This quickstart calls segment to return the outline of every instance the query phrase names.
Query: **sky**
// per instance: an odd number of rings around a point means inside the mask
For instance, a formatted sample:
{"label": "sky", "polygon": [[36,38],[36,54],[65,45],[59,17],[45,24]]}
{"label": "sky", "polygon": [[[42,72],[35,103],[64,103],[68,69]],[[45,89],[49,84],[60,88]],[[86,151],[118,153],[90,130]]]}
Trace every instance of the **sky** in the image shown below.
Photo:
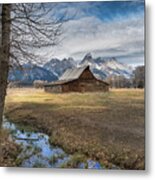
{"label": "sky", "polygon": [[64,23],[62,29],[63,33],[61,43],[53,48],[48,50],[48,58],[53,58],[55,57],[61,59],[69,57],[72,57],[76,60],[82,60],[87,53],[91,52],[93,57],[116,57],[118,61],[134,66],[140,65],[144,64],[144,0],[134,0],[130,1],[118,1],[86,2],[60,3],[55,6],[54,13],[56,17],[61,17],[65,12],[66,18],[70,19]]}

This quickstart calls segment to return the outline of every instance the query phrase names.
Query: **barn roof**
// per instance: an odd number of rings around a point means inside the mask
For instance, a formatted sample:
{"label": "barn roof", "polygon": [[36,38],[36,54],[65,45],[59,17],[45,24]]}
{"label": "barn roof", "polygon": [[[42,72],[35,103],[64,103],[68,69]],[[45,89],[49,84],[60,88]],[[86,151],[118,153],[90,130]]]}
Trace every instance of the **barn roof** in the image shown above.
{"label": "barn roof", "polygon": [[72,68],[65,71],[63,75],[58,79],[61,80],[66,80],[64,81],[69,80],[74,80],[78,79],[85,69],[89,68],[89,66],[84,66],[82,67],[76,68]]}
{"label": "barn roof", "polygon": [[78,79],[85,69],[89,68],[89,66],[82,66],[84,67],[75,68],[71,68],[66,70],[59,79],[60,80],[56,81],[50,83],[44,86],[59,85],[64,84],[75,80]]}
{"label": "barn roof", "polygon": [[72,81],[74,80],[57,80],[59,81],[54,81],[48,84],[44,85],[44,86],[48,87],[49,86],[55,85],[59,85],[67,83]]}

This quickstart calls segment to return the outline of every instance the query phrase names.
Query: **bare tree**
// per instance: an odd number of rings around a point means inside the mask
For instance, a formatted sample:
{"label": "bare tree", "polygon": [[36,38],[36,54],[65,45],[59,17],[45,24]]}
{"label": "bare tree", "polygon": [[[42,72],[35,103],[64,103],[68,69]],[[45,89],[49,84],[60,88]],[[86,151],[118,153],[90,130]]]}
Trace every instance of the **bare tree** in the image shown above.
{"label": "bare tree", "polygon": [[133,81],[134,87],[137,88],[144,88],[145,86],[145,67],[143,66],[138,66],[135,70],[133,74],[134,74]]}
{"label": "bare tree", "polygon": [[129,79],[121,75],[117,76],[115,75],[114,75],[107,77],[106,80],[110,85],[111,88],[130,88],[134,85],[132,85],[132,81],[131,78]]}
{"label": "bare tree", "polygon": [[0,5],[1,11],[0,19],[1,21],[0,40],[1,38],[0,51],[0,126],[2,123],[2,119],[7,86],[7,81],[9,68],[14,64],[20,66],[20,62],[31,61],[38,61],[42,59],[38,56],[37,52],[39,52],[38,49],[43,48],[49,46],[53,46],[58,44],[60,36],[62,32],[62,24],[65,20],[65,13],[62,17],[56,18],[54,14],[53,8],[57,5],[53,3],[48,4],[34,3],[36,4],[30,3],[25,3],[25,4],[22,3],[18,4],[4,4]]}
{"label": "bare tree", "polygon": [[2,6],[1,24],[1,36],[0,53],[0,124],[1,126],[3,113],[4,108],[5,96],[6,96],[7,80],[9,68],[9,62],[10,44],[10,30],[11,24],[10,22],[11,6],[10,4],[6,4]]}

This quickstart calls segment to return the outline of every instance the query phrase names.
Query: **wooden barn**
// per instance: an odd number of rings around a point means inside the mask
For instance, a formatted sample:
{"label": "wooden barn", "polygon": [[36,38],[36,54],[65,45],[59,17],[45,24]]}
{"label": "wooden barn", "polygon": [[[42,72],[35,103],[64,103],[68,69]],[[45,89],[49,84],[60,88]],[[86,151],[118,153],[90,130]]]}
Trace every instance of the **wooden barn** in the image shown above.
{"label": "wooden barn", "polygon": [[46,92],[84,92],[94,92],[98,91],[105,92],[109,90],[109,85],[108,83],[103,81],[96,78],[90,70],[88,65],[84,67],[82,67],[71,69],[66,70],[63,75],[59,78],[59,80],[45,85],[44,88]]}

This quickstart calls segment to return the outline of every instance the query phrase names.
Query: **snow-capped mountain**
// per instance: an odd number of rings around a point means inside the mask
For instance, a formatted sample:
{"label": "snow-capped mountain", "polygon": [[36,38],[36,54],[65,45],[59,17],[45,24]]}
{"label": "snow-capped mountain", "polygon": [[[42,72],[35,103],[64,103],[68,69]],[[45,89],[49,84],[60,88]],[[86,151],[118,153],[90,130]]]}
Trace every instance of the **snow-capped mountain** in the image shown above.
{"label": "snow-capped mountain", "polygon": [[94,74],[98,77],[104,79],[109,76],[110,76],[114,75],[119,76],[121,75],[127,77],[125,78],[130,78],[132,74],[132,68],[125,64],[121,63],[116,60],[116,58],[105,58],[101,57],[95,58],[92,57],[91,53],[88,53],[79,64],[80,66],[89,65]]}
{"label": "snow-capped mountain", "polygon": [[18,67],[13,69],[14,70],[10,70],[8,80],[11,81],[15,81],[27,84],[32,84],[34,80],[41,80],[48,81],[48,82],[57,80],[67,69],[76,67],[89,65],[91,70],[94,74],[97,77],[101,79],[105,79],[110,76],[123,76],[129,79],[132,75],[132,68],[125,64],[121,63],[116,60],[116,58],[106,58],[102,57],[94,58],[92,57],[91,53],[87,53],[80,63],[77,64],[75,60],[72,58],[64,59],[60,60],[56,58],[50,60],[49,62],[45,63],[43,67],[38,66],[31,63],[24,64],[22,65],[22,69]]}
{"label": "snow-capped mountain", "polygon": [[13,81],[19,82],[25,84],[32,84],[34,80],[41,80],[50,82],[51,81],[57,80],[58,78],[55,74],[39,66],[35,65],[31,63],[26,63],[28,64],[23,64],[21,68],[17,67],[15,67],[9,71],[9,74],[8,81],[15,82]]}
{"label": "snow-capped mountain", "polygon": [[55,75],[59,77],[60,76],[68,69],[71,68],[76,67],[76,64],[73,58],[69,57],[71,58],[66,59],[65,57],[63,60],[56,59],[58,58],[52,59],[43,66],[45,69],[50,71],[51,72],[55,73]]}
{"label": "snow-capped mountain", "polygon": [[59,77],[68,69],[71,68],[78,66],[84,66],[89,65],[90,67],[90,68],[96,77],[103,79],[107,78],[106,77],[115,75],[118,76],[125,76],[126,78],[130,78],[132,74],[132,68],[125,64],[121,63],[116,60],[116,58],[107,58],[101,57],[93,58],[90,52],[89,54],[88,52],[79,64],[77,64],[75,60],[72,58],[65,59],[61,60],[54,58],[56,59],[52,59],[43,66],[46,69],[53,73]]}

